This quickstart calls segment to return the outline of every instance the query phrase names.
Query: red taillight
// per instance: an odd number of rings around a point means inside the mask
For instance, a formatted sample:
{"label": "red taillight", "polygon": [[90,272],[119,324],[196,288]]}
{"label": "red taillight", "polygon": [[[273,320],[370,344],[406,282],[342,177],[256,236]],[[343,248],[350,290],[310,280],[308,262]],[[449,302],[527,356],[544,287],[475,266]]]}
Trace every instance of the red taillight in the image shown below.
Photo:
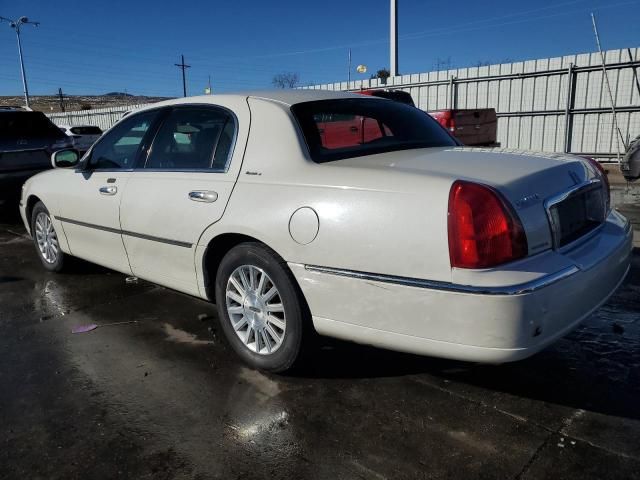
{"label": "red taillight", "polygon": [[452,111],[447,119],[445,127],[452,133],[455,133],[456,128],[456,124],[454,116]]}
{"label": "red taillight", "polygon": [[608,212],[610,208],[610,187],[608,178],[607,173],[600,162],[599,162],[593,158],[584,156],[583,158],[585,159],[599,172],[600,178],[603,184],[603,188],[605,197],[605,212]]}
{"label": "red taillight", "polygon": [[528,250],[526,236],[519,220],[516,215],[496,191],[484,185],[463,181],[456,181],[450,190],[448,210],[448,235],[451,266],[461,268],[488,268],[524,257]]}

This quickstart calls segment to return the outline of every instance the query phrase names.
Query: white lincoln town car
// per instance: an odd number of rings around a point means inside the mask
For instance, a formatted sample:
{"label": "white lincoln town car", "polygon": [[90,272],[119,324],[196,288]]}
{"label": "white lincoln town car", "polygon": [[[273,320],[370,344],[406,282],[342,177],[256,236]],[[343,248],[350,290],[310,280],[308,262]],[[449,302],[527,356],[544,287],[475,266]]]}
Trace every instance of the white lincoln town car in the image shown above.
{"label": "white lincoln town car", "polygon": [[23,189],[20,212],[46,270],[61,271],[70,255],[216,303],[223,333],[237,354],[255,368],[281,372],[293,366],[316,333],[405,352],[479,362],[508,362],[528,357],[570,331],[610,297],[629,270],[632,233],[628,220],[610,208],[607,177],[596,161],[573,156],[463,147],[424,111],[390,100],[338,92],[292,90],[194,97],[153,104],[131,113],[106,132],[81,159],[73,149],[56,152],[52,157],[54,169],[28,179]]}

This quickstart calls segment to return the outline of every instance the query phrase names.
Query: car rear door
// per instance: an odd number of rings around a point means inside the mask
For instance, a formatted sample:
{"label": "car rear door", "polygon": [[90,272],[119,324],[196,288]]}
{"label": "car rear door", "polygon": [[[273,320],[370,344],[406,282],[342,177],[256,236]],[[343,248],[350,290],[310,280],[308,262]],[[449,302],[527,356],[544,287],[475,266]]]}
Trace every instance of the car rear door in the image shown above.
{"label": "car rear door", "polygon": [[248,132],[248,124],[239,124],[238,118],[249,118],[248,105],[244,102],[235,106],[234,111],[219,106],[207,105],[176,106],[166,115],[155,137],[144,166],[135,170],[129,179],[122,202],[120,212],[124,241],[133,273],[142,278],[197,296],[198,290],[194,259],[197,242],[206,228],[221,218],[237,179]]}
{"label": "car rear door", "polygon": [[160,115],[159,109],[142,112],[128,117],[111,129],[93,148],[69,181],[68,189],[59,203],[57,219],[63,222],[63,228],[73,255],[122,272],[131,271],[122,240],[119,209],[125,187],[137,160],[150,142],[155,126]]}

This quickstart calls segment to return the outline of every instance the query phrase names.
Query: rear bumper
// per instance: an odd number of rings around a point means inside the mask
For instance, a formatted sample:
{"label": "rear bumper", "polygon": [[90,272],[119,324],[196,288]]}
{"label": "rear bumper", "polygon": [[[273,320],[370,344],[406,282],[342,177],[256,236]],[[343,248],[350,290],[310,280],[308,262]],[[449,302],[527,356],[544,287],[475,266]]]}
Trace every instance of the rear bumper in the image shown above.
{"label": "rear bumper", "polygon": [[[439,286],[419,285],[324,272],[296,264],[290,265],[301,286],[311,310],[315,327],[322,334],[399,351],[477,362],[505,362],[518,360],[532,355],[572,330],[610,297],[624,279],[629,269],[633,235],[629,225],[618,213],[612,213],[601,231],[572,251],[563,253],[563,269],[549,271],[527,284],[476,288],[465,285],[450,285]],[[540,262],[541,267],[549,268],[550,262]]]}

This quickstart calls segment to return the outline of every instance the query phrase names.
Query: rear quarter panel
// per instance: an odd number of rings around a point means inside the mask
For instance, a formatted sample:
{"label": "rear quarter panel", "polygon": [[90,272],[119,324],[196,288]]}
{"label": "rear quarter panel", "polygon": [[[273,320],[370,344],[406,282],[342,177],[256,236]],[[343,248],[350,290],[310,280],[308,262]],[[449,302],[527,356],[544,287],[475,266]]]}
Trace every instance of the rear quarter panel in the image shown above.
{"label": "rear quarter panel", "polygon": [[[202,257],[210,241],[222,233],[238,233],[251,236],[267,244],[288,262],[447,281],[451,279],[446,225],[448,195],[451,179],[436,176],[430,178],[397,172],[385,178],[378,172],[360,168],[342,167],[336,164],[316,164],[308,158],[304,141],[287,106],[264,100],[250,99],[252,126],[241,172],[226,210],[221,220],[207,229],[199,240],[196,264],[202,280]],[[319,219],[318,235],[310,244],[298,244],[289,233],[289,224],[292,214],[302,206],[315,209]]]}

